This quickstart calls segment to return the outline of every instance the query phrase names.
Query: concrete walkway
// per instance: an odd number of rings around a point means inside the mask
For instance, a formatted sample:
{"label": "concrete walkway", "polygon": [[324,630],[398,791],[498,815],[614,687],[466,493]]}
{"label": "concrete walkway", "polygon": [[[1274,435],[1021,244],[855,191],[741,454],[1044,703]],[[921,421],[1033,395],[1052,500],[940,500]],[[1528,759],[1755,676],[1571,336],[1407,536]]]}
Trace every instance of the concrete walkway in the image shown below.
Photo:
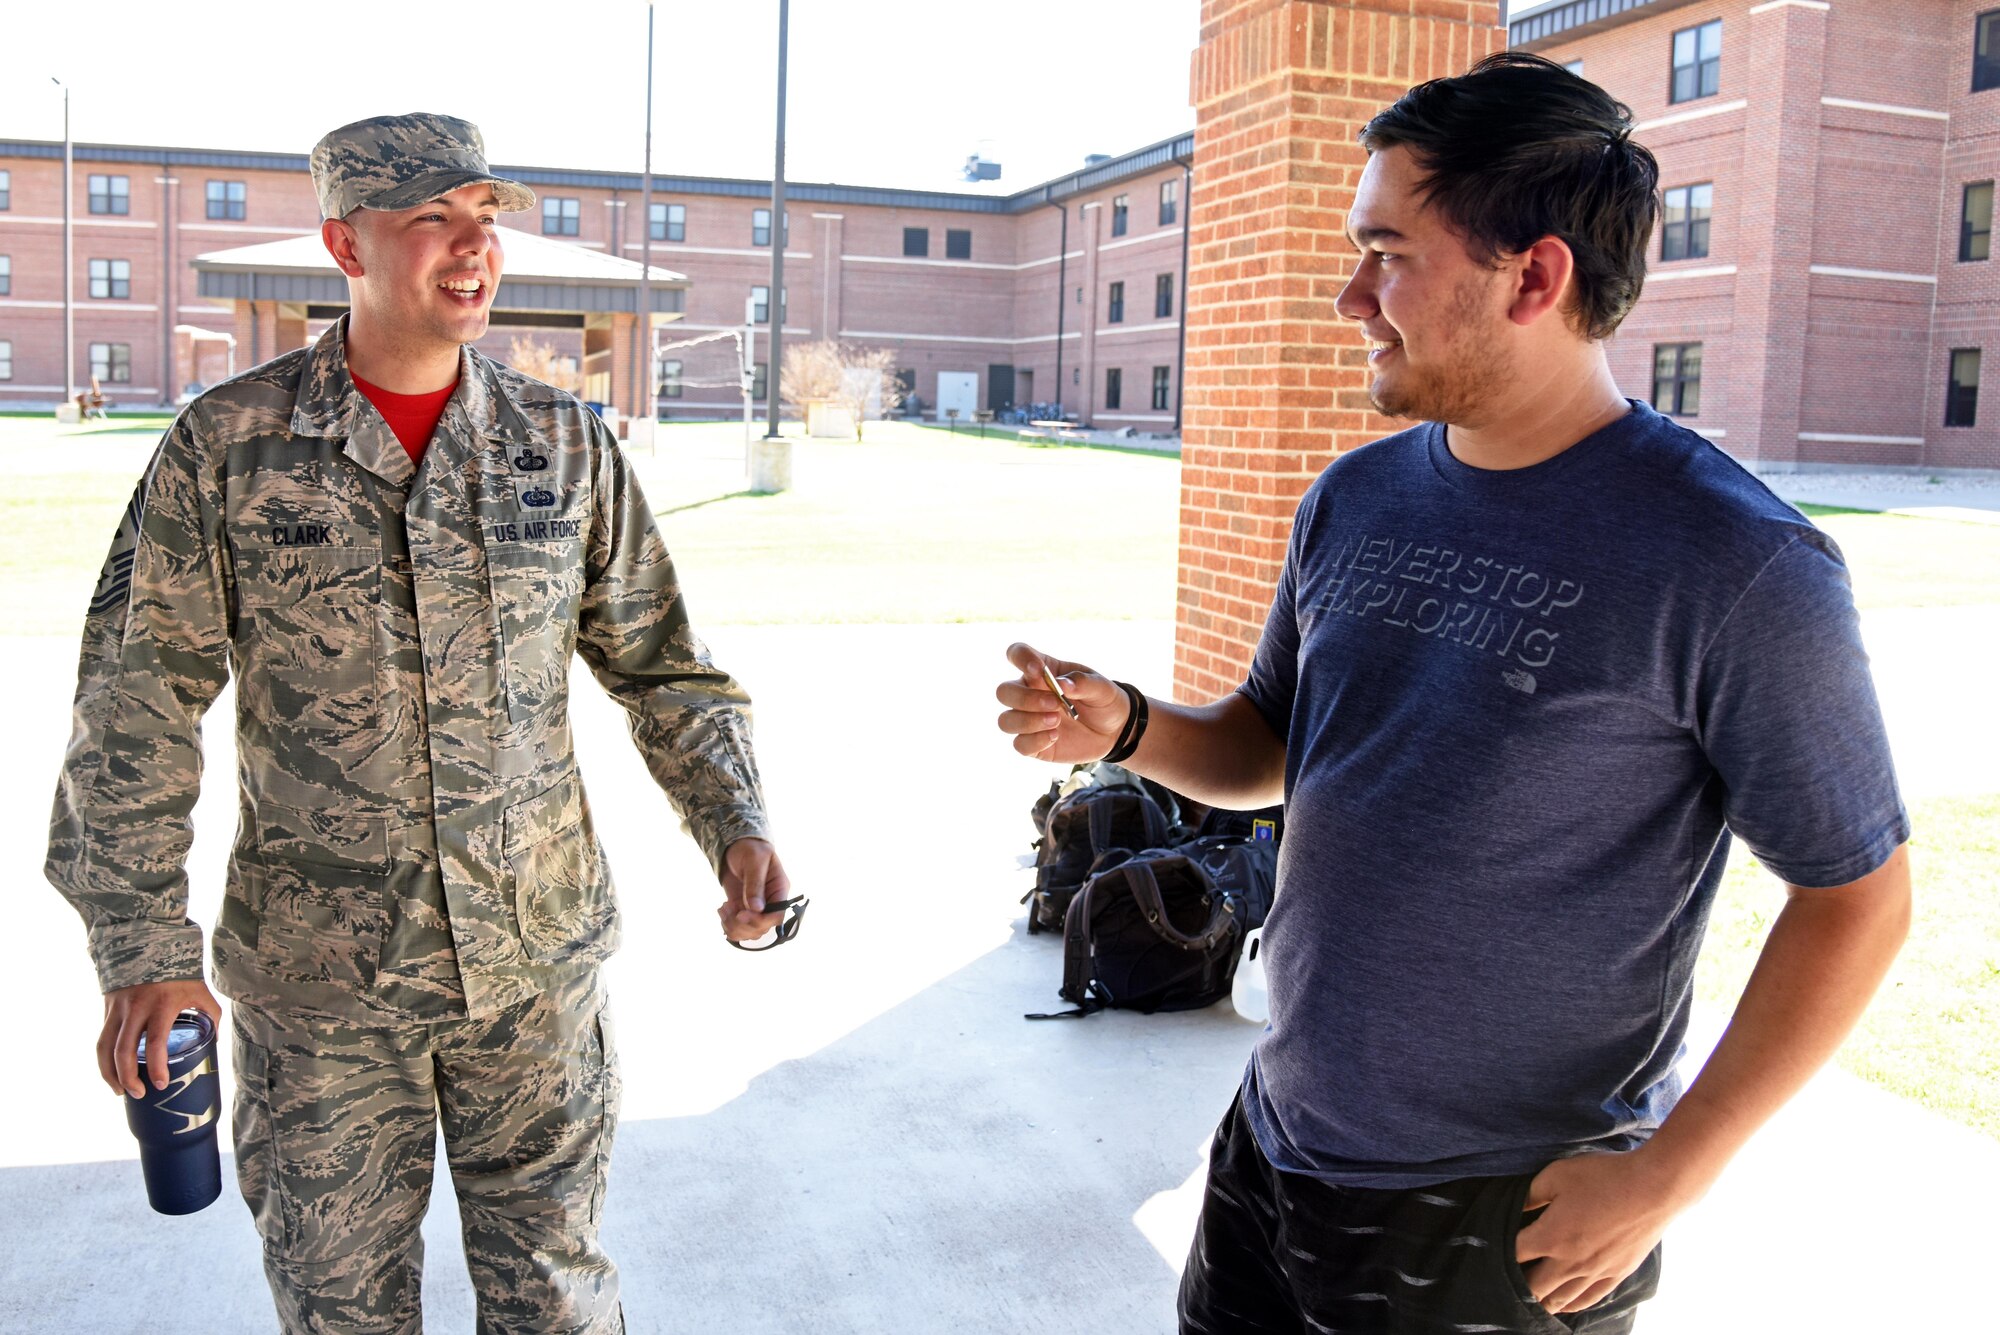
{"label": "concrete walkway", "polygon": [[2000,469],[1980,472],[1964,470],[1938,475],[1906,472],[1889,473],[1842,469],[1824,469],[1804,472],[1772,472],[1759,474],[1779,496],[1796,504],[1816,504],[1976,523],[2000,525]]}
{"label": "concrete walkway", "polygon": [[[625,903],[627,947],[610,971],[628,1087],[605,1226],[634,1332],[930,1335],[1035,1332],[1147,1335],[1167,1331],[1209,1138],[1257,1032],[1227,1011],[1030,1025],[1020,1015],[1056,1002],[1060,946],[1021,932],[1028,805],[1051,771],[1012,755],[990,725],[1003,645],[1018,637],[1148,684],[1168,680],[1171,628],[1158,622],[1049,626],[715,627],[715,651],[759,696],[759,747],[789,868],[814,903],[801,941],[767,958],[729,952],[716,937],[707,869],[673,830],[612,705],[579,673],[575,706],[578,749]],[[148,1212],[119,1102],[96,1082],[91,1052],[99,1007],[77,920],[39,877],[48,794],[65,733],[74,646],[15,639],[10,675],[17,700],[36,702],[15,721],[15,764],[4,772],[17,959],[0,987],[17,1087],[0,1108],[0,1330],[90,1335],[144,1329],[222,1335],[273,1329],[251,1224],[231,1184],[207,1212],[175,1221]],[[2000,1146],[1834,1072],[1759,1137],[1719,1189],[1669,1236],[1665,1291],[1640,1322],[1646,1335],[1778,1330],[1843,1335],[1905,1328],[1992,1329],[1981,1287],[1935,1277],[1984,1273],[1993,1243],[1988,1203],[2000,1194]],[[1961,790],[1993,779],[1951,758],[2000,743],[2000,714],[1970,664],[1992,662],[1991,608],[1868,620],[1902,764],[1915,793]],[[227,700],[211,715],[209,767],[194,859],[198,919],[212,923],[233,803]],[[465,1333],[473,1319],[448,1186],[442,1179],[429,1223],[428,1329]],[[1939,664],[1968,663],[1966,679],[1938,685]],[[1718,1017],[1699,1017],[1697,1050],[1713,1035]]]}

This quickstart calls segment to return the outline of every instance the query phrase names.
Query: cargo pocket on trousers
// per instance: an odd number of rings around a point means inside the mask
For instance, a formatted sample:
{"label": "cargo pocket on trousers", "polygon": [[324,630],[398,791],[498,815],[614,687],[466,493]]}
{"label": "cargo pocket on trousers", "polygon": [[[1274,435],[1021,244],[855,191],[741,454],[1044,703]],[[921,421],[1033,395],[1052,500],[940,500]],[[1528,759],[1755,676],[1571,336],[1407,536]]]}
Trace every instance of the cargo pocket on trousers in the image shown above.
{"label": "cargo pocket on trousers", "polygon": [[581,783],[573,773],[541,793],[506,810],[503,845],[514,882],[514,900],[520,937],[525,954],[539,963],[552,964],[606,958],[616,946],[616,909],[597,839],[586,817]]}
{"label": "cargo pocket on trousers", "polygon": [[600,1060],[601,1128],[596,1141],[595,1183],[590,1210],[590,1222],[593,1230],[600,1224],[608,1180],[608,1175],[622,1094],[622,1079],[617,1065],[614,1027],[607,1000],[600,1004],[595,1025]]}
{"label": "cargo pocket on trousers", "polygon": [[235,1088],[232,1109],[232,1140],[239,1188],[267,1250],[282,1252],[287,1240],[281,1199],[276,1188],[275,1143],[268,1082],[268,1052],[248,1035],[239,1014],[232,1016]]}

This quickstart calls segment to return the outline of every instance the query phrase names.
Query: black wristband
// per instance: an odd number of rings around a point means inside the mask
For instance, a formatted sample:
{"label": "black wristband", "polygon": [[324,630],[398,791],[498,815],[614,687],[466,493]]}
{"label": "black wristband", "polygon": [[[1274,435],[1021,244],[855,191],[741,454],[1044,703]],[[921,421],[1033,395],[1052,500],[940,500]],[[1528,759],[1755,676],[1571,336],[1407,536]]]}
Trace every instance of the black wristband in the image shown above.
{"label": "black wristband", "polygon": [[1132,684],[1120,681],[1115,683],[1126,693],[1131,705],[1125,724],[1112,748],[1101,760],[1110,763],[1122,763],[1135,752],[1145,732],[1149,719],[1149,710],[1145,696]]}

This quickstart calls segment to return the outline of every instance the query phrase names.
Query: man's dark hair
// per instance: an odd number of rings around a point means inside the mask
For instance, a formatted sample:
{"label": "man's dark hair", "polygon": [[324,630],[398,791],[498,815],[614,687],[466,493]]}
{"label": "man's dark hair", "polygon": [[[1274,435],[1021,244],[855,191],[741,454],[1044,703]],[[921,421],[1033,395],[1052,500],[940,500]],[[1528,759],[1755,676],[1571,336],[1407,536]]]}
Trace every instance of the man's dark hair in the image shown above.
{"label": "man's dark hair", "polygon": [[1523,251],[1546,236],[1561,239],[1574,254],[1576,305],[1572,323],[1594,341],[1608,337],[1635,304],[1643,287],[1647,246],[1659,213],[1657,162],[1644,146],[1631,141],[1632,112],[1602,89],[1543,57],[1508,50],[1487,56],[1461,76],[1432,80],[1414,88],[1363,126],[1359,140],[1372,153],[1400,145],[1409,149],[1422,169],[1421,195],[1484,264]]}

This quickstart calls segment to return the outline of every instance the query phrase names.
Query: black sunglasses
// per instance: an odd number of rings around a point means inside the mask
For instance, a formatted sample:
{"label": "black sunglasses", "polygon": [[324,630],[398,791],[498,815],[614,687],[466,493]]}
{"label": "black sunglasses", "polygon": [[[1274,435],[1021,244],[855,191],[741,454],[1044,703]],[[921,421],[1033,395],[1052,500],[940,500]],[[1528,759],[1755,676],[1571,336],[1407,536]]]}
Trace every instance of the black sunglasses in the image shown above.
{"label": "black sunglasses", "polygon": [[767,901],[764,912],[781,912],[785,915],[774,929],[748,943],[729,939],[728,944],[736,949],[751,953],[758,953],[773,949],[794,938],[799,932],[805,910],[810,902],[808,897],[799,896],[787,899]]}

